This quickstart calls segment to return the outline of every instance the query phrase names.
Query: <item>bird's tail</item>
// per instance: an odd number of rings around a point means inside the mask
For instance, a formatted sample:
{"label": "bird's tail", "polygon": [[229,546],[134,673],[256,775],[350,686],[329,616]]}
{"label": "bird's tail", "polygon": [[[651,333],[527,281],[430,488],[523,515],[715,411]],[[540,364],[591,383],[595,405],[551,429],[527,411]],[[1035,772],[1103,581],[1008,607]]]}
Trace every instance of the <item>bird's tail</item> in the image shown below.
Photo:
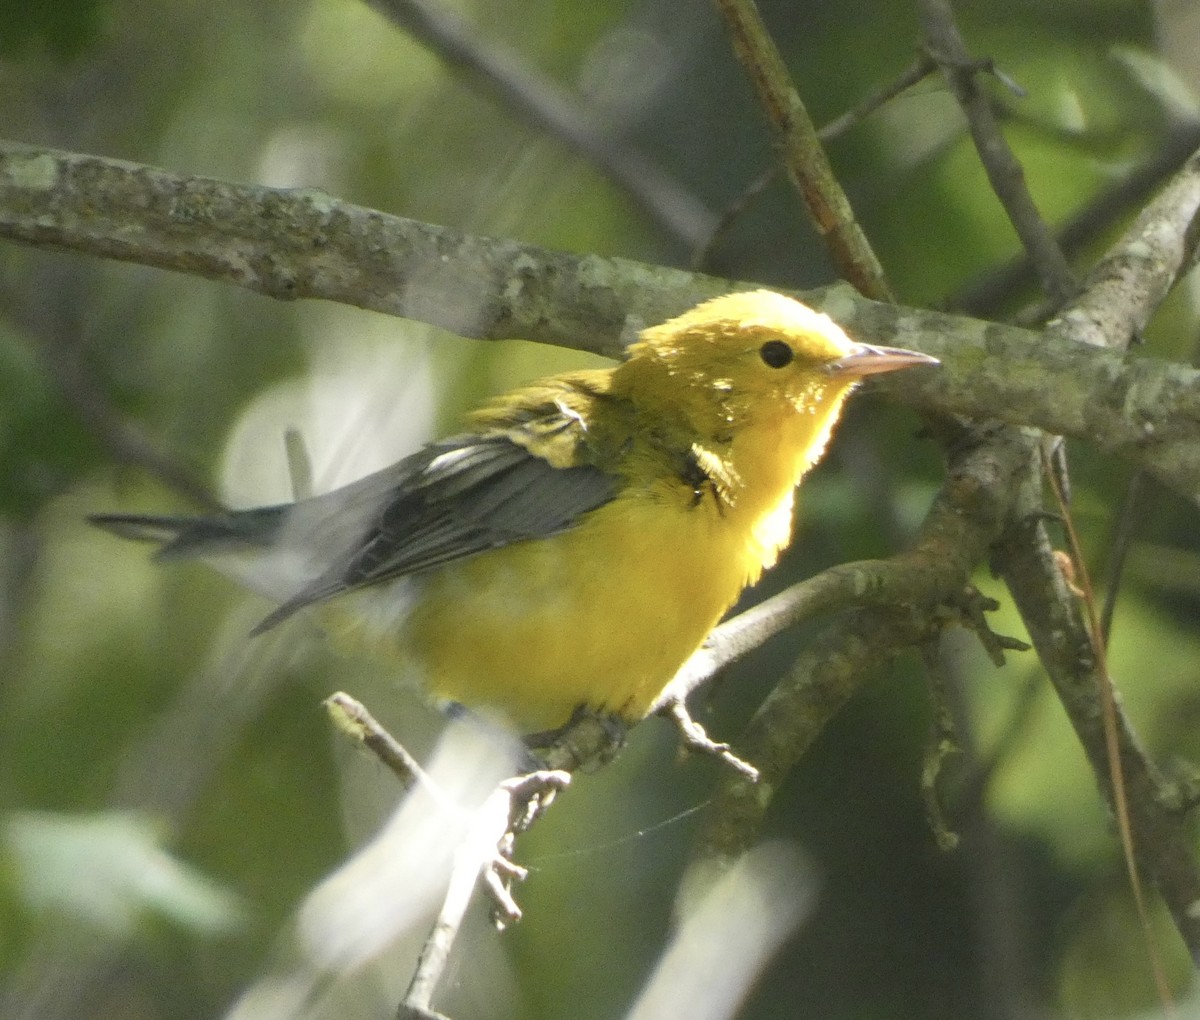
{"label": "bird's tail", "polygon": [[276,506],[205,516],[168,516],[110,513],[89,515],[89,522],[123,538],[158,543],[157,557],[163,559],[177,559],[212,556],[260,549],[270,546],[278,537],[284,518],[285,506]]}

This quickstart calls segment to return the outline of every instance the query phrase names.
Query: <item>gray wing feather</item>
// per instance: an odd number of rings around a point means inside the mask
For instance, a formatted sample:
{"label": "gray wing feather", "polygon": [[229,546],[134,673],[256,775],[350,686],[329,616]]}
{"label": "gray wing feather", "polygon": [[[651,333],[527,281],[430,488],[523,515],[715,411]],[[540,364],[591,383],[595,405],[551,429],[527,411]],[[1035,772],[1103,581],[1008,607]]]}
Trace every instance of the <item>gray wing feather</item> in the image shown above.
{"label": "gray wing feather", "polygon": [[[425,570],[514,542],[547,537],[573,527],[585,514],[610,501],[616,494],[617,478],[593,466],[557,468],[505,437],[460,436],[435,443],[401,462],[345,488],[299,503],[293,509],[297,529],[304,533],[304,541],[328,541],[335,554],[329,568],[262,621],[254,631],[263,631],[304,607],[354,589]],[[288,542],[289,522],[283,522],[283,541]]]}

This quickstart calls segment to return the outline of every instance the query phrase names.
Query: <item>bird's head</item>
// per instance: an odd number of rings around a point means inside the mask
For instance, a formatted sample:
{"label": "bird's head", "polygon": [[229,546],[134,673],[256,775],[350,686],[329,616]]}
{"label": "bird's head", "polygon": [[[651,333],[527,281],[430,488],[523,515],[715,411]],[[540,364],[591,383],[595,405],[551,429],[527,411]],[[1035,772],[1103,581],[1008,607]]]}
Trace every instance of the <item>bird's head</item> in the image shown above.
{"label": "bird's head", "polygon": [[862,377],[924,364],[936,364],[936,359],[913,351],[862,344],[852,340],[830,318],[789,297],[765,290],[728,294],[703,303],[676,318],[644,331],[624,367],[641,382],[639,390],[656,389],[659,400],[696,415],[716,407],[730,426],[789,409],[814,413],[839,404]]}

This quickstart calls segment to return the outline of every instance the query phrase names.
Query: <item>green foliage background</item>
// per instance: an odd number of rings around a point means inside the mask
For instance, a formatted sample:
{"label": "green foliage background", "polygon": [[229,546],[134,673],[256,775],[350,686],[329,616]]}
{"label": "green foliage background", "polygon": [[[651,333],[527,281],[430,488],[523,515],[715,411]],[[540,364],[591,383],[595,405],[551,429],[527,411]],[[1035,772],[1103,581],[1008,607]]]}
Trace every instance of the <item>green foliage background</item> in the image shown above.
{"label": "green foliage background", "polygon": [[[281,304],[204,281],[11,246],[0,249],[0,1005],[0,1015],[178,1018],[218,1016],[265,967],[297,902],[371,825],[348,823],[339,775],[351,755],[331,734],[318,702],[335,688],[361,689],[407,742],[427,748],[436,719],[378,674],[307,637],[248,649],[244,637],[262,607],[197,567],[162,568],[83,524],[89,510],[185,505],[146,473],[120,465],[80,392],[126,416],[171,457],[236,500],[281,496],[281,427],[302,411],[314,384],[376,414],[361,426],[379,441],[323,435],[330,413],[303,422],[319,455],[389,459],[444,428],[483,394],[584,359],[519,343],[484,347],[345,308]],[[802,846],[821,881],[816,911],[774,961],[740,1015],[751,1018],[1131,1017],[1153,1006],[1142,939],[1122,891],[1120,857],[1092,781],[1030,654],[996,671],[966,637],[950,637],[965,732],[978,759],[1001,749],[978,805],[959,805],[962,849],[939,853],[921,805],[919,778],[930,713],[915,661],[873,679],[794,774],[772,810],[772,832]],[[232,179],[320,189],[389,212],[561,248],[686,265],[691,253],[646,222],[620,191],[577,157],[457,77],[357,0],[113,2],[0,4],[0,136]],[[672,733],[654,720],[639,728],[617,766],[582,778],[520,850],[533,873],[520,896],[528,917],[515,931],[482,939],[509,959],[510,979],[485,1006],[465,1004],[455,1016],[620,1017],[668,938],[675,890],[715,772],[711,763],[675,760]],[[956,4],[969,43],[1024,86],[1027,98],[1005,97],[1008,129],[1047,217],[1060,222],[1177,131],[1194,130],[1197,32],[1185,8],[1125,0],[995,3]],[[457,7],[480,31],[594,104],[716,211],[725,208],[772,159],[770,139],[713,11],[706,3],[478,0]],[[937,305],[1016,249],[946,91],[929,80],[831,145],[831,157],[904,303]],[[1153,487],[1144,493],[1113,646],[1113,668],[1134,720],[1163,759],[1195,755],[1200,683],[1200,552],[1194,510]],[[937,457],[908,413],[862,400],[804,495],[800,538],[763,592],[846,559],[886,554],[910,536],[939,480]],[[834,117],[912,61],[918,32],[911,0],[765,2],[761,5],[816,120]],[[795,288],[828,282],[832,272],[791,191],[779,181],[735,223],[710,268],[736,278]],[[1075,444],[1076,515],[1101,574],[1128,470]],[[806,635],[779,639],[719,686],[705,720],[718,735],[735,734]],[[1196,344],[1194,293],[1188,284],[1151,326],[1144,354],[1190,360]],[[384,803],[394,794],[383,774],[359,771]],[[995,628],[1019,635],[1020,623],[1006,605]],[[382,999],[344,1015],[389,1015]],[[1164,927],[1164,951],[1174,967],[1180,952]]]}

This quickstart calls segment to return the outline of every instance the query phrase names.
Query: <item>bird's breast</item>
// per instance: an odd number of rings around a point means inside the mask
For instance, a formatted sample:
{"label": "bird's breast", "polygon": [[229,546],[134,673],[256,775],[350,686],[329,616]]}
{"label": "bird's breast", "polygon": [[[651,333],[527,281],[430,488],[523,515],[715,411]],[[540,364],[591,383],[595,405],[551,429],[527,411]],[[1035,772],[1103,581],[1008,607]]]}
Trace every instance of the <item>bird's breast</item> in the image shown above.
{"label": "bird's breast", "polygon": [[581,704],[635,720],[643,716],[658,694],[742,592],[771,563],[790,532],[791,488],[754,512],[751,499],[731,506],[714,494],[697,493],[676,478],[660,478],[641,488],[628,486],[616,499],[586,516],[576,527],[548,538],[511,544],[429,572],[421,578],[421,594],[395,633],[397,644],[412,660],[433,694],[506,719],[524,733],[563,725]]}

